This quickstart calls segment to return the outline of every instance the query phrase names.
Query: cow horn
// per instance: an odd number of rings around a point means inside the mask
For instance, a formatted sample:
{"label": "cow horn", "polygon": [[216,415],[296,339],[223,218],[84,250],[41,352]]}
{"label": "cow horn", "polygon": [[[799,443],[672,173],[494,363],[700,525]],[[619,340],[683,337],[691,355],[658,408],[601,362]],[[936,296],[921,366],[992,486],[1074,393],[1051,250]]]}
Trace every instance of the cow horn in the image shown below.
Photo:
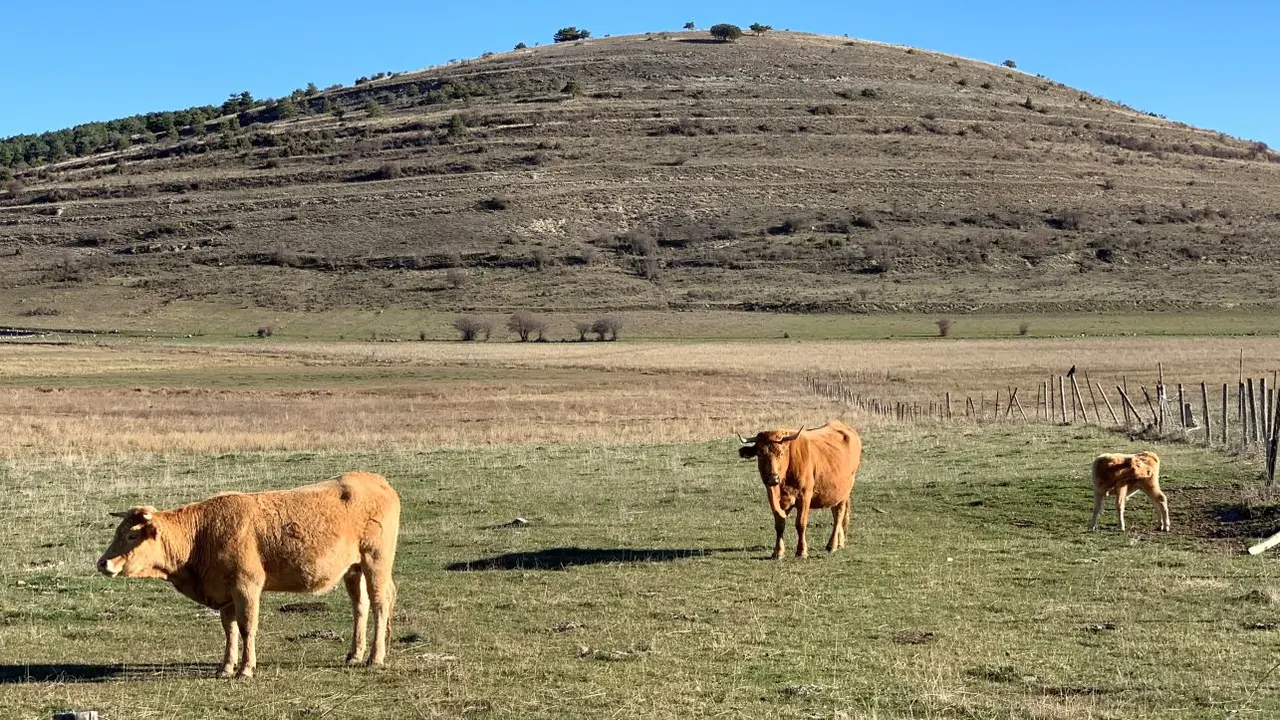
{"label": "cow horn", "polygon": [[739,433],[735,433],[741,443],[745,445],[748,444],[754,444],[756,439],[748,439],[744,437]]}
{"label": "cow horn", "polygon": [[792,441],[798,438],[805,428],[802,424],[800,429],[796,431],[793,435],[788,436],[781,439],[782,442]]}
{"label": "cow horn", "polygon": [[115,517],[123,519],[127,519],[131,515],[131,511],[118,511],[114,512],[109,512],[109,516]]}

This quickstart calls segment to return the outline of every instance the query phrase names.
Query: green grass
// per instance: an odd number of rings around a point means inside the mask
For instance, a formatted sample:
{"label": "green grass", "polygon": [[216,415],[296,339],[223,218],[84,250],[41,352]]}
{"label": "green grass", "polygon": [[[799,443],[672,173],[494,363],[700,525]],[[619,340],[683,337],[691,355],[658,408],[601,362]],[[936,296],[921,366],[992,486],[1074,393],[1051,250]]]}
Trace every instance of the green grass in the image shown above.
{"label": "green grass", "polygon": [[[46,718],[59,707],[96,708],[107,718],[174,717],[229,718],[575,717],[580,716],[1203,718],[1243,708],[1258,717],[1280,711],[1276,677],[1260,682],[1274,661],[1276,596],[1269,559],[1243,556],[1241,540],[1203,540],[1213,502],[1235,499],[1249,472],[1222,456],[1183,446],[1162,447],[1175,533],[1153,534],[1154,513],[1141,496],[1129,506],[1130,534],[1111,530],[1088,533],[1088,459],[1102,447],[1131,447],[1097,431],[1038,428],[928,431],[877,428],[869,432],[847,551],[766,562],[772,526],[752,464],[737,461],[732,443],[604,448],[557,446],[368,455],[295,453],[12,460],[0,467],[3,556],[0,560],[0,681],[6,718]],[[359,466],[385,473],[406,502],[397,575],[400,593],[390,666],[381,672],[341,667],[350,612],[339,590],[318,613],[281,613],[298,596],[268,595],[259,648],[259,676],[249,683],[212,679],[221,644],[217,619],[159,582],[104,579],[91,569],[114,525],[105,512],[144,500],[168,507],[223,490],[292,486]],[[812,519],[815,548],[825,543],[831,516],[824,511]],[[517,516],[531,520],[524,528],[489,528]],[[69,677],[54,681],[48,666],[65,666]]]}

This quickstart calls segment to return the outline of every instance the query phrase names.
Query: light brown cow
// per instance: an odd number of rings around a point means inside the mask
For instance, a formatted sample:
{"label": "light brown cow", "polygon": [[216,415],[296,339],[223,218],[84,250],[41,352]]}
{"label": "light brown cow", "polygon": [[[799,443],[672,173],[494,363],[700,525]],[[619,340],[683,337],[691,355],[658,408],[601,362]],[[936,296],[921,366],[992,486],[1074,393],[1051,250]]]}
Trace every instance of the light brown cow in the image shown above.
{"label": "light brown cow", "polygon": [[862,443],[857,432],[840,421],[831,420],[821,428],[794,431],[787,429],[762,431],[750,439],[738,436],[743,445],[738,451],[743,459],[757,458],[760,476],[766,488],[769,505],[775,520],[776,542],[772,558],[780,558],[785,551],[783,539],[787,515],[794,506],[797,510],[796,527],[798,535],[796,557],[806,557],[808,553],[806,530],[810,508],[831,508],[833,516],[833,531],[826,550],[833,551],[845,546],[850,514],[850,500],[861,458]]}
{"label": "light brown cow", "polygon": [[[220,612],[226,643],[219,678],[237,674],[246,678],[254,675],[260,594],[265,591],[324,594],[343,580],[353,606],[354,628],[347,664],[358,664],[365,652],[367,622],[371,603],[374,611],[374,639],[369,664],[380,665],[385,661],[396,591],[392,576],[399,529],[400,497],[380,474],[350,472],[322,482],[290,490],[249,493],[228,493],[166,511],[143,505],[111,515],[123,518],[113,540],[96,566],[104,575],[166,579],[184,596]],[[243,656],[237,658],[239,642],[243,641]]]}
{"label": "light brown cow", "polygon": [[1101,454],[1092,462],[1092,476],[1094,491],[1094,508],[1089,529],[1096,531],[1098,519],[1104,499],[1109,494],[1115,493],[1120,530],[1125,530],[1124,512],[1127,496],[1141,489],[1155,504],[1159,529],[1167,532],[1170,528],[1169,511],[1166,495],[1161,491],[1159,483],[1160,459],[1154,452],[1146,451],[1132,455],[1122,454]]}

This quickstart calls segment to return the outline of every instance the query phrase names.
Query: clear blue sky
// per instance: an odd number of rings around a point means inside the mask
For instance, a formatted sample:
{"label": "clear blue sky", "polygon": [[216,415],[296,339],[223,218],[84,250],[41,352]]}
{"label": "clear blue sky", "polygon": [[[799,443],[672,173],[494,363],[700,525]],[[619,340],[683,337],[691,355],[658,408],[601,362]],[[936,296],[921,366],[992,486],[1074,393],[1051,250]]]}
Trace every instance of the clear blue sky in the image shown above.
{"label": "clear blue sky", "polygon": [[0,64],[0,136],[57,129],[88,121],[223,102],[230,93],[248,90],[256,97],[275,97],[312,82],[322,87],[382,71],[410,70],[511,47],[518,42],[548,44],[555,29],[568,25],[589,28],[595,36],[675,29],[692,20],[701,29],[718,22],[769,24],[775,28],[840,35],[915,46],[993,62],[1015,59],[1019,68],[1170,119],[1280,146],[1280,52],[1268,48],[1280,23],[1280,3],[1267,0],[1202,2],[1138,0],[977,0],[781,2],[632,2],[442,1],[226,0],[217,3],[141,0],[51,0],[47,2],[0,0],[5,26],[4,60]]}

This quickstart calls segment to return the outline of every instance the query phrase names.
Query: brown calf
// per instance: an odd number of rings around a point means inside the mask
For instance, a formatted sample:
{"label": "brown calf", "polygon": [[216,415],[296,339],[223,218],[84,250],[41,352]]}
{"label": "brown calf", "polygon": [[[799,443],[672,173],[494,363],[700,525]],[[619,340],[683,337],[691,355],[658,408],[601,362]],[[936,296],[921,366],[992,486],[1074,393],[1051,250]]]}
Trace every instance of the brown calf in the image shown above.
{"label": "brown calf", "polygon": [[1091,530],[1096,531],[1098,518],[1106,495],[1115,494],[1120,529],[1125,530],[1124,514],[1127,497],[1138,490],[1142,490],[1152,501],[1156,508],[1159,530],[1166,531],[1170,529],[1169,511],[1166,495],[1161,491],[1159,483],[1160,459],[1154,452],[1146,451],[1131,455],[1123,454],[1101,454],[1092,462],[1092,476],[1094,492],[1094,508],[1090,525]]}
{"label": "brown calf", "polygon": [[833,516],[833,531],[826,550],[832,551],[844,546],[850,517],[850,499],[860,462],[862,446],[858,432],[836,419],[823,426],[813,429],[762,431],[750,439],[737,436],[744,445],[738,451],[743,459],[757,458],[759,475],[766,488],[769,505],[775,520],[776,542],[772,558],[780,558],[785,551],[783,539],[787,515],[793,507],[797,508],[796,527],[798,535],[796,557],[806,557],[808,553],[806,531],[810,508],[831,508]]}
{"label": "brown calf", "polygon": [[[392,574],[398,536],[400,498],[382,476],[363,472],[351,472],[322,482],[290,490],[253,493],[228,493],[166,511],[143,505],[111,515],[123,518],[112,542],[97,564],[105,575],[167,579],[182,595],[219,611],[227,642],[219,677],[235,675],[250,677],[254,674],[260,595],[264,591],[324,594],[342,580],[353,604],[354,628],[347,664],[359,663],[366,647],[366,626],[372,602],[375,631],[369,664],[384,664],[396,594]],[[238,659],[238,645],[243,641],[243,655]]]}

